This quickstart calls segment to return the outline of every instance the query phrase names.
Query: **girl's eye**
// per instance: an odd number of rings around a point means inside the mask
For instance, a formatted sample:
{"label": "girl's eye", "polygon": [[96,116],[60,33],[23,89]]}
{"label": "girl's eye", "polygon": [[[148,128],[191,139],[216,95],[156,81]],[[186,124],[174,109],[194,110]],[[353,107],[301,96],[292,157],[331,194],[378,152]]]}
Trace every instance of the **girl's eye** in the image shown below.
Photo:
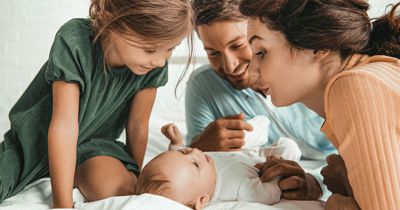
{"label": "girl's eye", "polygon": [[156,52],[155,50],[146,50],[144,51],[148,54],[152,54]]}
{"label": "girl's eye", "polygon": [[198,168],[199,168],[199,165],[195,162],[193,162],[194,165]]}
{"label": "girl's eye", "polygon": [[261,50],[255,54],[257,56],[261,58],[262,60],[267,52],[266,51],[266,50]]}

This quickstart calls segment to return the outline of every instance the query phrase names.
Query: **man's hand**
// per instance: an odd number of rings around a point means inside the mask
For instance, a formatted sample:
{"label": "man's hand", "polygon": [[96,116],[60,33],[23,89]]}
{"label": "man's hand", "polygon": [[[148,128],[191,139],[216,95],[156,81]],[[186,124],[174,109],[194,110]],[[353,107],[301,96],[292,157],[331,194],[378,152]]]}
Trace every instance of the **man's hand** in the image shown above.
{"label": "man's hand", "polygon": [[260,178],[262,182],[268,182],[275,178],[279,178],[280,180],[278,184],[282,191],[282,198],[292,200],[315,200],[319,199],[322,195],[322,191],[317,181],[311,174],[305,173],[301,166],[297,162],[289,160],[285,160],[277,158],[269,158],[265,164],[261,165],[257,165],[256,167],[261,168],[261,173]]}
{"label": "man's hand", "polygon": [[327,201],[325,208],[327,210],[360,210],[360,208],[354,198],[355,197],[350,196],[346,196],[348,197],[336,193],[329,197],[329,198]]}
{"label": "man's hand", "polygon": [[198,135],[193,141],[191,147],[197,148],[203,151],[226,151],[239,150],[244,144],[244,140],[245,134],[243,130],[252,131],[253,127],[249,124],[244,121],[244,114],[241,114],[220,118],[211,123],[205,128],[203,132]]}
{"label": "man's hand", "polygon": [[334,154],[327,157],[325,161],[329,164],[321,170],[321,174],[324,178],[323,182],[332,193],[337,193],[341,194],[345,196],[353,196],[353,192],[347,176],[347,170],[344,161],[339,155]]}

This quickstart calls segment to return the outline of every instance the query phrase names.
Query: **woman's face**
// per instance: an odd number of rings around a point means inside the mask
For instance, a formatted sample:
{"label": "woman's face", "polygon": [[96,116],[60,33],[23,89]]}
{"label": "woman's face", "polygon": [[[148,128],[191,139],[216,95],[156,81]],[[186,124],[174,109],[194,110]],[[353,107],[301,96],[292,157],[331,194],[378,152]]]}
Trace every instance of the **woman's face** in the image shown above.
{"label": "woman's face", "polygon": [[271,95],[272,102],[276,106],[287,106],[297,102],[306,102],[318,89],[320,90],[322,81],[322,77],[320,69],[320,60],[315,52],[311,50],[296,50],[291,48],[284,35],[280,32],[271,30],[262,22],[257,18],[249,18],[248,25],[248,38],[253,53],[249,68],[251,73],[258,76],[258,82],[263,88],[264,94]]}

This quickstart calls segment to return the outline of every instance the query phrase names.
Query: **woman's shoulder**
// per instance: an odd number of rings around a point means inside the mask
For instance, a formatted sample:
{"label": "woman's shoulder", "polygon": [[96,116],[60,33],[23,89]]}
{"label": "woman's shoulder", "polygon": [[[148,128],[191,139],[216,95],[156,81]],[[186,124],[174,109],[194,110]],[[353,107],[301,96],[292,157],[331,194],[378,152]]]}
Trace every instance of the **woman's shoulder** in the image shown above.
{"label": "woman's shoulder", "polygon": [[[332,78],[326,87],[324,99],[324,107],[326,115],[331,115],[332,108],[337,105],[343,108],[351,109],[355,112],[368,112],[368,109],[361,110],[356,107],[373,105],[370,101],[375,101],[377,97],[381,98],[383,96],[386,98],[391,98],[396,100],[400,100],[400,64],[398,59],[384,56],[373,56],[364,62],[355,66],[336,75]],[[382,101],[381,106],[384,106]]]}
{"label": "woman's shoulder", "polygon": [[[340,85],[352,85],[357,84],[358,86],[371,87],[371,83],[374,85],[382,85],[387,86],[396,90],[400,92],[400,60],[392,57],[384,56],[372,56],[356,65],[351,68],[341,72],[334,76],[329,82],[326,88],[326,94],[333,89],[338,89],[333,87]],[[340,82],[345,80],[347,82]]]}
{"label": "woman's shoulder", "polygon": [[379,55],[375,56],[372,56],[365,60],[361,62],[357,65],[347,71],[342,72],[343,76],[348,75],[360,74],[361,75],[366,74],[370,74],[378,79],[385,79],[385,76],[388,76],[399,77],[400,73],[400,60],[396,58],[387,56]]}

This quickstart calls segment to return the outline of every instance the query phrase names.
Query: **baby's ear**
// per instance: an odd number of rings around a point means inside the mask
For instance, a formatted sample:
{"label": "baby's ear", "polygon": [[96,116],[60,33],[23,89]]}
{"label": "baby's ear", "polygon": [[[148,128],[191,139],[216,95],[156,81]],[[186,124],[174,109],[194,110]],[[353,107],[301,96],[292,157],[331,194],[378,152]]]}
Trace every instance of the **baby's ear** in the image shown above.
{"label": "baby's ear", "polygon": [[204,208],[208,203],[210,199],[211,198],[207,195],[205,195],[201,197],[196,201],[195,206],[195,210],[200,210]]}

